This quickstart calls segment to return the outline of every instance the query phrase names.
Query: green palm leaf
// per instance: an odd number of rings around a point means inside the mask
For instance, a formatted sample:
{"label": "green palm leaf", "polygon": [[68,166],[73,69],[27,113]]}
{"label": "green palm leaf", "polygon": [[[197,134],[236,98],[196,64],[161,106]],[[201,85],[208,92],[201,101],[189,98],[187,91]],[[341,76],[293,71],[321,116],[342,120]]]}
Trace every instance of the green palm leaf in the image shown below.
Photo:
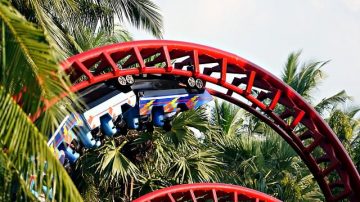
{"label": "green palm leaf", "polygon": [[152,156],[151,160],[154,161],[155,166],[160,167],[161,167],[165,165],[171,160],[171,156],[175,151],[175,147],[169,139],[170,138],[165,138],[165,133],[164,135],[162,130],[155,129],[155,131],[151,133],[147,132],[142,132],[138,138],[133,142],[134,145],[139,144],[143,144],[149,142],[154,145],[154,150],[150,153],[152,153],[151,158]]}
{"label": "green palm leaf", "polygon": [[84,28],[77,33],[75,34],[75,38],[70,37],[72,41],[73,39],[73,43],[75,46],[77,54],[78,53],[98,47],[110,44],[124,42],[133,40],[129,32],[121,27],[116,27],[116,28],[113,32],[109,33],[103,30],[101,30],[95,33],[92,32],[92,30]]}
{"label": "green palm leaf", "polygon": [[98,166],[98,171],[103,175],[102,179],[102,183],[109,184],[114,183],[116,184],[127,183],[128,179],[132,177],[137,179],[138,172],[138,168],[125,156],[121,152],[121,150],[128,141],[123,141],[120,146],[116,146],[115,142],[111,141],[104,145],[100,155],[102,156],[100,164]]}
{"label": "green palm leaf", "polygon": [[340,104],[342,104],[349,100],[351,100],[351,97],[346,94],[345,90],[343,90],[328,98],[324,98],[316,105],[315,106],[316,112],[317,110],[320,114],[326,110],[332,109],[334,107]]}
{"label": "green palm leaf", "polygon": [[187,153],[190,151],[183,150],[178,151],[179,154],[174,155],[172,165],[169,171],[169,175],[176,179],[176,182],[181,184],[184,183],[205,182],[214,181],[218,181],[219,177],[219,169],[223,164],[219,159],[219,152],[214,149],[207,149],[205,150],[192,151],[191,153]]}
{"label": "green palm leaf", "polygon": [[298,59],[301,54],[301,51],[299,51],[297,52],[291,53],[288,57],[288,58],[286,63],[282,74],[281,79],[288,84],[292,83],[292,80],[293,82],[297,70],[298,64],[299,64]]}
{"label": "green palm leaf", "polygon": [[177,147],[181,145],[187,146],[187,147],[191,148],[191,147],[199,144],[199,140],[196,135],[193,129],[197,129],[197,130],[202,132],[207,135],[213,132],[213,128],[209,125],[208,120],[208,116],[205,108],[200,108],[196,110],[191,110],[185,111],[176,116],[172,122],[172,129],[164,134],[165,137],[170,139],[173,144]]}
{"label": "green palm leaf", "polygon": [[[32,24],[26,21],[23,16],[6,1],[0,2],[0,16],[6,36],[5,46],[1,50],[6,53],[2,61],[2,65],[3,73],[1,83],[10,94],[17,94],[26,88],[26,90],[23,94],[22,107],[27,114],[32,115],[41,107],[45,107],[44,98],[49,100],[56,97],[64,92],[68,92],[68,82],[65,80],[58,64],[58,57],[52,48],[52,44],[48,42],[46,36],[42,30],[37,28]],[[42,132],[48,134],[54,128],[56,123],[67,113],[67,110],[63,110],[64,106],[59,105],[55,105],[45,112],[43,117],[38,121]],[[75,99],[70,98],[71,102]],[[66,107],[71,108],[68,104]]]}
{"label": "green palm leaf", "polygon": [[121,20],[123,16],[138,28],[142,28],[148,30],[156,37],[161,38],[162,36],[162,17],[156,4],[149,0],[123,0],[119,1],[115,0],[111,0],[109,4],[113,7],[116,12],[119,19]]}
{"label": "green palm leaf", "polygon": [[301,95],[310,102],[311,100],[311,91],[317,88],[320,82],[323,77],[323,73],[320,69],[330,61],[321,62],[317,62],[303,63],[300,68],[299,59],[301,51],[298,52],[292,53],[289,55],[282,74],[281,79]]}
{"label": "green palm leaf", "polygon": [[212,118],[211,122],[220,128],[224,136],[233,136],[238,135],[243,125],[244,119],[244,112],[238,107],[234,105],[224,101],[221,101],[221,102],[217,99],[215,99],[215,104],[212,113]]}
{"label": "green palm leaf", "polygon": [[[30,175],[38,176],[34,186],[39,194],[43,184],[52,189],[52,194],[56,200],[61,201],[81,200],[80,195],[62,166],[49,148],[46,143],[47,137],[64,114],[69,113],[63,109],[68,107],[61,105],[55,105],[46,111],[38,121],[41,133],[27,116],[33,115],[41,108],[46,107],[44,99],[51,99],[68,90],[66,79],[64,80],[57,64],[58,58],[53,49],[53,44],[49,43],[46,36],[43,31],[27,21],[17,10],[13,8],[9,2],[2,0],[0,3],[0,19],[2,27],[1,50],[2,54],[1,63],[1,75],[0,85],[1,89],[0,98],[1,107],[0,118],[1,127],[0,132],[0,145],[3,152],[2,163],[6,165],[12,165],[6,167],[15,171],[10,183],[12,187],[4,186],[4,193],[14,192],[18,200],[23,200],[27,198],[31,199],[29,189],[29,179]],[[21,107],[11,98],[11,95],[16,95],[22,92],[22,98],[18,100]]]}
{"label": "green palm leaf", "polygon": [[64,59],[77,50],[76,44],[73,39],[77,34],[85,29],[90,30],[92,34],[104,30],[108,33],[114,32],[115,22],[118,18],[122,23],[125,19],[132,25],[150,32],[158,38],[162,38],[162,17],[156,4],[149,0],[101,0],[97,1],[87,0],[76,1],[72,0],[57,0],[53,1],[33,0],[14,0],[11,1],[15,8],[19,10],[28,20],[41,26],[42,29],[46,31],[48,38],[47,40],[53,42],[53,47]]}
{"label": "green palm leaf", "polygon": [[[22,196],[32,201],[35,201],[36,199],[34,195],[31,192],[29,184],[28,184],[21,173],[19,173],[17,168],[13,165],[12,161],[8,158],[8,155],[4,152],[0,152],[0,184],[1,182],[0,189],[1,193],[0,196],[0,201],[15,201],[16,197]],[[15,194],[8,191],[6,190],[12,190],[12,187],[16,187],[16,188],[18,192]],[[1,148],[3,148],[2,146],[1,144]]]}
{"label": "green palm leaf", "polygon": [[[44,179],[48,187],[52,187],[54,190],[52,193],[57,201],[82,201],[81,197],[66,172],[46,143],[47,139],[41,134],[23,111],[13,100],[9,94],[8,95],[2,86],[0,89],[0,122],[2,123],[0,131],[0,145],[2,152],[2,160],[6,161],[0,163],[5,164],[10,164],[12,169],[14,169],[18,175],[17,178],[22,186],[17,188],[16,192],[20,192],[29,193],[24,182],[29,183],[29,179],[30,175],[36,175],[38,179]],[[43,184],[41,180],[36,181],[39,193]],[[12,192],[9,190],[1,190],[7,193]]]}

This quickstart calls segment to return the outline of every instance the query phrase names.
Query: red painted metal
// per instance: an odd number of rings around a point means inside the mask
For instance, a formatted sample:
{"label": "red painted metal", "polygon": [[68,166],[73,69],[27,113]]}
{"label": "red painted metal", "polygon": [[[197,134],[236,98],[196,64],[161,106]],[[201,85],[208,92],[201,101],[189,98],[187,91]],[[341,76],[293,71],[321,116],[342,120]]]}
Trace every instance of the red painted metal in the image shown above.
{"label": "red painted metal", "polygon": [[[69,75],[73,83],[70,91],[75,92],[97,83],[125,75],[158,74],[165,74],[199,78],[218,87],[206,86],[211,94],[236,104],[257,116],[281,135],[294,149],[304,161],[314,176],[328,201],[339,201],[346,198],[352,201],[360,201],[360,176],[346,151],[336,136],[316,111],[298,94],[294,90],[270,73],[258,66],[236,55],[202,45],[175,41],[157,40],[139,41],[115,44],[98,48],[73,56],[61,64],[63,68]],[[57,102],[59,98],[49,101],[47,107]],[[192,71],[186,69],[189,64],[194,67]],[[39,115],[40,111],[32,116],[34,120]],[[226,92],[221,92],[221,87]],[[248,103],[241,101],[246,99]],[[64,94],[59,97],[67,96]]]}
{"label": "red painted metal", "polygon": [[[161,189],[150,193],[140,197],[132,202],[156,202],[160,201],[164,202],[173,201],[204,201],[208,200],[215,201],[232,201],[236,202],[241,201],[248,201],[271,202],[279,202],[281,201],[273,197],[257,191],[247,188],[235,185],[224,184],[220,183],[197,183],[193,184],[187,184],[177,185]],[[177,198],[173,197],[177,195]]]}

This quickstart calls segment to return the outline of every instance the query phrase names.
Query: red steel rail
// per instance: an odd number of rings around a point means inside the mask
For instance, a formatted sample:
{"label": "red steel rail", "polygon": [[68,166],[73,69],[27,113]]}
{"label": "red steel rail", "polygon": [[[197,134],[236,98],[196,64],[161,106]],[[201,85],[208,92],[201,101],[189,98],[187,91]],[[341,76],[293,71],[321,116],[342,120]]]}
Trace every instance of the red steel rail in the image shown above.
{"label": "red steel rail", "polygon": [[[206,87],[211,94],[233,103],[252,113],[273,128],[280,136],[286,140],[299,155],[309,168],[325,196],[327,201],[339,201],[346,198],[355,201],[360,201],[360,176],[346,151],[337,137],[317,112],[297,93],[290,87],[270,73],[258,66],[238,56],[218,49],[196,44],[183,42],[162,40],[149,40],[147,41],[138,41],[115,44],[94,49],[74,56],[62,63],[63,68],[69,76],[73,84],[70,91],[75,92],[97,83],[121,76],[130,75],[158,74],[200,78],[207,83]],[[47,107],[55,103],[59,99],[49,100]],[[187,68],[190,64],[194,68]]]}
{"label": "red steel rail", "polygon": [[187,201],[215,201],[213,202],[222,201],[230,201],[239,202],[243,201],[270,202],[281,202],[281,201],[273,197],[257,191],[244,187],[226,184],[216,183],[197,183],[195,184],[187,184],[177,185],[165,188],[149,193],[134,200],[133,202],[164,202]]}

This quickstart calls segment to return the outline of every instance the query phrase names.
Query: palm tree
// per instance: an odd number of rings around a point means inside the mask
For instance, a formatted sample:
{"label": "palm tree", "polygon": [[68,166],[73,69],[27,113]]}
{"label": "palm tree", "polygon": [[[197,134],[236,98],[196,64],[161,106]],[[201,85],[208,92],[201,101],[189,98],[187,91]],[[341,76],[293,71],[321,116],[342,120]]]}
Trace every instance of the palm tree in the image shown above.
{"label": "palm tree", "polygon": [[311,104],[312,104],[319,113],[324,113],[324,111],[331,109],[335,106],[339,104],[344,103],[350,99],[344,90],[337,93],[331,97],[322,99],[318,104],[314,104],[312,94],[318,87],[322,80],[324,76],[324,74],[321,68],[330,61],[321,62],[319,61],[306,63],[306,62],[300,65],[299,60],[300,54],[301,56],[301,51],[297,51],[289,54],[288,58],[281,76],[281,79],[296,91]]}
{"label": "palm tree", "polygon": [[115,27],[114,31],[110,32],[110,33],[103,30],[94,33],[90,30],[86,28],[85,28],[81,30],[76,34],[76,38],[72,38],[71,36],[70,40],[71,40],[75,50],[72,51],[75,53],[79,53],[98,47],[106,45],[111,44],[129,41],[133,40],[130,33],[126,30],[120,26],[116,26],[118,27]]}
{"label": "palm tree", "polygon": [[360,126],[360,120],[357,116],[358,112],[360,111],[360,107],[350,107],[342,109],[339,107],[334,107],[331,111],[329,115],[326,119],[330,126],[338,137],[353,159],[355,163],[359,169],[359,155],[357,151],[359,150]]}
{"label": "palm tree", "polygon": [[156,37],[162,38],[162,17],[156,4],[149,0],[100,0],[96,1],[88,0],[83,0],[79,1],[69,0],[42,1],[38,0],[33,1],[19,0],[15,0],[11,2],[15,8],[26,17],[26,19],[41,26],[48,36],[48,40],[52,40],[54,48],[65,58],[74,53],[76,49],[73,38],[77,39],[81,38],[82,30],[87,29],[93,34],[99,31],[110,33],[114,31],[116,20],[122,22],[126,20],[135,27],[144,29],[150,32]]}
{"label": "palm tree", "polygon": [[259,131],[259,124],[252,123],[255,119],[236,106],[216,99],[212,111],[210,123],[217,129],[218,133],[205,138],[204,144],[208,148],[213,148],[220,152],[220,161],[222,164],[220,168],[223,172],[220,172],[219,177],[220,182],[237,184],[255,189],[272,195],[286,201],[319,201],[323,198],[320,190],[312,176],[294,150],[283,140],[267,125],[262,125]]}
{"label": "palm tree", "polygon": [[54,43],[48,40],[47,33],[32,23],[28,22],[8,1],[2,0],[0,6],[1,40],[0,48],[1,52],[0,91],[0,164],[1,175],[7,177],[1,178],[1,200],[17,201],[30,200],[36,200],[30,189],[30,177],[35,175],[34,188],[40,195],[43,184],[53,189],[44,194],[45,199],[51,197],[58,201],[82,201],[81,197],[64,169],[47,145],[47,134],[55,127],[59,120],[72,109],[66,110],[67,106],[61,104],[50,107],[35,124],[29,119],[29,115],[33,115],[39,109],[46,105],[45,99],[50,99],[68,90],[68,86],[58,65],[59,54],[54,50]]}
{"label": "palm tree", "polygon": [[[340,108],[350,101],[351,101],[351,97],[347,95],[345,91],[343,90],[327,98],[323,98],[318,104],[314,104],[314,108],[321,114],[338,137],[350,154],[359,170],[360,160],[357,150],[359,150],[359,120],[356,116],[360,110],[360,108],[356,106],[348,108]],[[299,57],[301,52],[296,52],[289,55],[288,59],[283,72],[282,79],[304,97],[312,104],[313,100],[311,96],[311,92],[316,89],[317,86],[321,80],[323,73],[321,69],[328,62],[320,62],[304,63],[299,70]]]}
{"label": "palm tree", "polygon": [[300,66],[299,62],[299,58],[301,54],[301,50],[297,52],[294,52],[289,55],[282,74],[281,79],[306,99],[310,101],[312,97],[311,98],[311,93],[318,85],[320,81],[323,77],[323,73],[321,68],[328,63],[328,61],[324,62],[316,62],[304,63]]}

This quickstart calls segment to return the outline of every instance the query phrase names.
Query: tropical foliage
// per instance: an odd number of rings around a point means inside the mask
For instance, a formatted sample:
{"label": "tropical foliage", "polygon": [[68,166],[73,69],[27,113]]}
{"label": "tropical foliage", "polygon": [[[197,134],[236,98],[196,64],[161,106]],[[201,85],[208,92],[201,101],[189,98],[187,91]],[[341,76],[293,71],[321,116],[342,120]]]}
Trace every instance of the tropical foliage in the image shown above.
{"label": "tropical foliage", "polygon": [[[224,102],[219,103],[215,100],[215,106],[213,112],[213,117],[218,116],[223,122],[230,123],[239,123],[237,124],[227,124],[217,125],[220,129],[220,135],[213,139],[208,144],[215,144],[222,153],[222,159],[225,163],[226,174],[222,177],[221,181],[234,184],[238,184],[243,186],[252,188],[272,195],[285,201],[321,201],[322,195],[316,183],[302,161],[292,148],[278,135],[268,126],[261,125],[261,131],[259,125],[254,117],[249,116],[242,110],[231,104]],[[220,113],[219,109],[230,112],[227,115]],[[237,131],[229,136],[228,131]],[[230,128],[226,125],[231,125]]]}
{"label": "tropical foliage", "polygon": [[[66,0],[46,1],[0,0],[0,7],[0,147],[0,184],[0,201],[12,201],[37,200],[35,194],[47,200],[51,198],[57,201],[82,201],[80,194],[63,167],[56,158],[53,151],[46,144],[48,136],[57,126],[60,120],[67,114],[74,111],[68,102],[76,104],[76,97],[70,93],[68,100],[59,102],[49,107],[48,102],[64,92],[68,92],[68,82],[58,64],[62,60],[71,54],[77,53],[104,44],[126,41],[132,39],[127,31],[114,24],[117,19],[120,23],[127,19],[134,26],[150,31],[154,36],[161,37],[162,20],[156,5],[149,0],[135,1],[80,1]],[[39,116],[39,112],[43,109],[47,110]],[[45,190],[45,186],[52,189]],[[121,156],[117,151],[116,156]]]}
{"label": "tropical foliage", "polygon": [[77,48],[75,42],[81,40],[84,29],[93,34],[99,32],[97,31],[111,33],[113,32],[117,22],[121,23],[127,21],[134,26],[148,31],[158,38],[162,38],[162,17],[156,4],[149,0],[100,0],[96,1],[88,0],[82,0],[78,1],[72,0],[61,0],[49,1],[37,0],[33,1],[21,0],[15,0],[11,2],[17,10],[24,15],[26,19],[39,25],[48,35],[48,40],[53,41],[53,46],[64,58],[76,53]]}
{"label": "tropical foliage", "polygon": [[1,38],[1,56],[0,89],[0,118],[1,128],[0,133],[1,165],[2,175],[4,175],[1,191],[3,200],[14,200],[35,199],[30,190],[30,175],[36,176],[35,189],[39,191],[44,183],[50,187],[54,187],[54,193],[48,193],[58,200],[68,200],[73,199],[81,201],[81,197],[66,172],[46,144],[47,134],[56,124],[63,114],[68,113],[61,105],[55,105],[48,109],[39,120],[36,126],[28,117],[36,114],[37,110],[45,107],[44,98],[49,100],[59,94],[67,91],[67,82],[63,78],[58,66],[58,55],[52,47],[52,43],[47,40],[47,35],[35,25],[29,22],[7,1],[0,1]]}

